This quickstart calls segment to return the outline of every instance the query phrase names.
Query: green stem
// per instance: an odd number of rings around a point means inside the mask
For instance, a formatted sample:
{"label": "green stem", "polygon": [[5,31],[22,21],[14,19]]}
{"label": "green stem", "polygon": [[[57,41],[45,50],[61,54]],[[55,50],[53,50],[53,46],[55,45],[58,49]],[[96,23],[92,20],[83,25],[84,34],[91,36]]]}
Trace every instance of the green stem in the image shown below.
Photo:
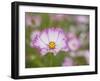
{"label": "green stem", "polygon": [[54,65],[53,64],[52,53],[50,55],[50,66]]}

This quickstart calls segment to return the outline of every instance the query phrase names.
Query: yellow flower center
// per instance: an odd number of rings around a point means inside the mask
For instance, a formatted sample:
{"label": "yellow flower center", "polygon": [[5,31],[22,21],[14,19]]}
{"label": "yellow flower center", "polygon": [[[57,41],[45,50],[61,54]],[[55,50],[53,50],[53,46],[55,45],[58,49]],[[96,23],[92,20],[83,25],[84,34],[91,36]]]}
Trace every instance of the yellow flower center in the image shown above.
{"label": "yellow flower center", "polygon": [[56,45],[55,42],[51,41],[50,43],[49,41],[49,47],[50,49],[54,49]]}

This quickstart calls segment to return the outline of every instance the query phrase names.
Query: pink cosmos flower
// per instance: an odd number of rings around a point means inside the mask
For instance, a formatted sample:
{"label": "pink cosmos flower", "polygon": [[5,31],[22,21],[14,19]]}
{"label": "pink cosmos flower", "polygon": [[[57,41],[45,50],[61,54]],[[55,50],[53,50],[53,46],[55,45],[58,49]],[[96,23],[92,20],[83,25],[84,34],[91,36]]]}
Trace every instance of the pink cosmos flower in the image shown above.
{"label": "pink cosmos flower", "polygon": [[55,55],[60,51],[63,50],[64,51],[68,51],[68,48],[66,42],[66,37],[63,30],[60,28],[49,28],[42,31],[43,32],[39,32],[37,31],[32,33],[31,40],[31,46],[36,48],[40,51],[41,55],[45,55],[46,53],[51,52]]}
{"label": "pink cosmos flower", "polygon": [[70,51],[75,51],[79,49],[80,45],[80,39],[79,41],[78,37],[74,36],[76,35],[72,33],[67,33],[67,44]]}
{"label": "pink cosmos flower", "polygon": [[25,18],[27,19],[25,19],[26,21],[25,20],[26,26],[32,26],[36,27],[40,26],[41,22],[41,18],[42,17],[38,16],[33,15],[35,16],[27,14]]}
{"label": "pink cosmos flower", "polygon": [[74,65],[73,59],[71,58],[67,58],[69,57],[65,58],[63,63],[62,66],[70,66]]}
{"label": "pink cosmos flower", "polygon": [[88,16],[76,16],[76,21],[79,23],[83,24],[87,24],[89,21],[89,20]]}

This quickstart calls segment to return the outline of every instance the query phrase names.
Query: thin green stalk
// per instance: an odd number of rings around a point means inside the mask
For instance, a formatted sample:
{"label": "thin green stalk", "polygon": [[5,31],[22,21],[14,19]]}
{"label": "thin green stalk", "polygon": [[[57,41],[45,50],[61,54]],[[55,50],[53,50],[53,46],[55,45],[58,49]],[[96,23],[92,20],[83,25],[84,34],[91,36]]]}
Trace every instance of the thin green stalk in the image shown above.
{"label": "thin green stalk", "polygon": [[51,53],[49,57],[50,57],[50,66],[54,65],[53,64],[52,53]]}

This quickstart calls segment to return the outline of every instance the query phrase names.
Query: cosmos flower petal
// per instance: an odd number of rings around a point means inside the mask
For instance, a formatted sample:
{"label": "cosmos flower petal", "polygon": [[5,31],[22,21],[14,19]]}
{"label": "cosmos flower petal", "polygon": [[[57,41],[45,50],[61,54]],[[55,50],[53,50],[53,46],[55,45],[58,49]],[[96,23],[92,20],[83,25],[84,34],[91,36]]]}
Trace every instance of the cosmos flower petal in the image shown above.
{"label": "cosmos flower petal", "polygon": [[64,31],[60,28],[55,28],[55,31],[53,36],[54,36],[56,40],[56,42],[58,38],[60,33],[62,33],[64,37]]}
{"label": "cosmos flower petal", "polygon": [[65,36],[63,32],[60,32],[56,42],[57,46],[57,47],[61,48],[66,47],[66,45]]}
{"label": "cosmos flower petal", "polygon": [[50,28],[49,27],[48,32],[49,41],[55,41],[56,39],[54,35],[55,31],[55,29],[54,28]]}
{"label": "cosmos flower petal", "polygon": [[38,36],[35,41],[33,43],[36,48],[48,48],[46,44],[45,44]]}
{"label": "cosmos flower petal", "polygon": [[47,31],[48,30],[45,30],[41,32],[40,35],[40,39],[46,44],[50,43],[49,42]]}
{"label": "cosmos flower petal", "polygon": [[43,48],[41,49],[40,50],[41,55],[44,55],[42,56],[46,55],[47,52],[48,54],[48,49]]}
{"label": "cosmos flower petal", "polygon": [[32,31],[31,37],[31,41],[30,46],[33,47],[34,47],[33,42],[34,44],[34,40],[35,42],[38,35],[39,37],[40,32],[38,31],[34,31],[33,33]]}
{"label": "cosmos flower petal", "polygon": [[65,37],[64,32],[61,31],[61,33],[60,31],[56,42],[58,43],[62,41],[63,40],[65,40]]}
{"label": "cosmos flower petal", "polygon": [[[56,47],[62,49],[62,48],[66,47],[66,43],[63,39],[62,41],[58,41],[56,45]],[[59,40],[59,39],[58,38],[58,40]],[[58,42],[59,42],[59,43],[58,44]]]}
{"label": "cosmos flower petal", "polygon": [[38,30],[33,32],[32,32],[31,36],[31,40],[35,40],[36,37],[39,36],[40,32]]}

